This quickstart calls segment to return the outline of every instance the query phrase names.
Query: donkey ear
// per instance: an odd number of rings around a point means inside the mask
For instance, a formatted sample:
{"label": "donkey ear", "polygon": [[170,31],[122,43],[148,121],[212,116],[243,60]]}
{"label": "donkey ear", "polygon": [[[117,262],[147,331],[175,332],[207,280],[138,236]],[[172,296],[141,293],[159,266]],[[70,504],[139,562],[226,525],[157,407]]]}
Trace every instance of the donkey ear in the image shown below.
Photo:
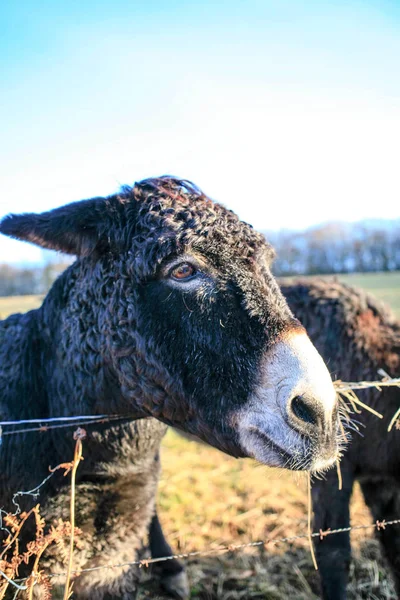
{"label": "donkey ear", "polygon": [[108,214],[107,207],[110,201],[103,198],[96,198],[72,203],[41,214],[27,213],[18,215],[12,214],[5,217],[0,223],[0,233],[24,241],[28,241],[44,248],[51,249],[79,256],[88,256],[95,251],[103,252],[109,248],[108,225]]}

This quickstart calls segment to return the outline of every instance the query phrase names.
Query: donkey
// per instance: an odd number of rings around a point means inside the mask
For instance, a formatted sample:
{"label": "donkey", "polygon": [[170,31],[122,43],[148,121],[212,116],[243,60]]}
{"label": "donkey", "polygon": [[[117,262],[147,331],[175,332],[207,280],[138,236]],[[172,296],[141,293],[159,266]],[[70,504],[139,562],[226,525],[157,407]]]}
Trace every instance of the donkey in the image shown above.
{"label": "donkey", "polygon": [[[400,324],[387,309],[366,293],[335,281],[306,280],[282,285],[282,290],[292,310],[306,328],[312,340],[325,360],[334,378],[350,381],[375,380],[378,376],[378,370],[382,369],[393,377],[400,377]],[[385,416],[382,420],[365,410],[355,416],[361,435],[354,433],[351,441],[341,460],[343,489],[339,491],[336,470],[327,471],[324,479],[314,481],[312,491],[315,531],[348,527],[350,522],[349,505],[355,479],[359,481],[366,502],[371,510],[374,520],[395,520],[400,518],[400,432],[395,428],[388,433],[388,426],[400,403],[400,389],[396,387],[383,387],[381,392],[375,389],[356,391],[360,399]],[[323,597],[327,600],[345,600],[348,574],[351,557],[350,536],[349,531],[315,540],[316,552],[321,577]],[[400,525],[394,525],[376,532],[391,568],[397,593],[400,597]]]}
{"label": "donkey", "polygon": [[[28,419],[55,416],[115,414],[130,418],[119,424],[104,424],[89,431],[85,446],[85,460],[77,474],[77,524],[83,532],[75,567],[82,569],[136,561],[142,554],[153,511],[159,468],[158,451],[166,425],[172,425],[235,457],[251,457],[265,464],[296,469],[324,470],[337,460],[338,409],[332,381],[321,358],[288,307],[269,268],[274,252],[262,236],[221,205],[213,202],[192,183],[170,177],[148,179],[121,190],[120,194],[80,201],[40,214],[9,215],[0,222],[0,233],[78,257],[56,281],[39,309],[0,321],[0,411],[2,420]],[[46,476],[48,463],[58,464],[71,455],[72,436],[53,430],[43,434],[23,432],[5,437],[0,455],[3,482],[0,505],[8,507],[14,491],[32,488]],[[74,596],[77,600],[135,599],[139,577],[137,564],[121,568],[86,571],[74,581]],[[54,476],[49,482],[42,503],[47,520],[59,517],[68,519],[67,487]],[[54,574],[66,570],[56,548],[48,554],[47,569]],[[62,588],[62,577],[57,577],[54,595]],[[21,498],[21,510],[29,500]]]}

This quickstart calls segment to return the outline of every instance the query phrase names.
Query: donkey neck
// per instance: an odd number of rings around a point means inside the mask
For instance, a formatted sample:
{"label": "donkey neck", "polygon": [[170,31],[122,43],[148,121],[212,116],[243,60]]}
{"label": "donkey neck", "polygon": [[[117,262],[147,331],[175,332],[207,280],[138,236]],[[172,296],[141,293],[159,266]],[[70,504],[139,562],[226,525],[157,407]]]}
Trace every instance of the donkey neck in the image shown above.
{"label": "donkey neck", "polygon": [[43,358],[41,342],[41,335],[37,322],[37,311],[33,310],[23,314],[14,314],[0,322],[0,412],[3,420],[8,420],[30,418],[39,418],[47,413],[47,395],[41,374],[42,370]]}
{"label": "donkey neck", "polygon": [[[114,371],[107,346],[107,336],[105,332],[104,313],[105,294],[103,289],[99,288],[99,280],[88,261],[75,261],[56,281],[38,311],[38,319],[40,323],[45,357],[46,381],[49,400],[49,410],[51,414],[68,415],[108,414],[129,415],[135,418],[146,416],[132,403],[125,400],[121,393],[118,378]],[[112,278],[105,278],[103,272],[100,279],[112,286]]]}

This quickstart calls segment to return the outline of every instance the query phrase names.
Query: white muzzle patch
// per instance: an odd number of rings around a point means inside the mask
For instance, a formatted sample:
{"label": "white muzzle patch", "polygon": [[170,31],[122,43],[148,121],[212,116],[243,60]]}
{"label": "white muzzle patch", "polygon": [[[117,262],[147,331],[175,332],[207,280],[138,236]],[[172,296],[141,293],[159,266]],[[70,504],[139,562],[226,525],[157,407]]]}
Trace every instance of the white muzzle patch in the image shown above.
{"label": "white muzzle patch", "polygon": [[[304,331],[300,330],[287,332],[267,353],[262,364],[258,385],[248,403],[241,411],[239,421],[239,433],[241,445],[248,455],[267,465],[302,469],[323,470],[332,465],[337,458],[336,425],[332,420],[336,412],[336,395],[331,378],[324,362]],[[298,416],[292,409],[294,398],[298,398],[305,411]]]}

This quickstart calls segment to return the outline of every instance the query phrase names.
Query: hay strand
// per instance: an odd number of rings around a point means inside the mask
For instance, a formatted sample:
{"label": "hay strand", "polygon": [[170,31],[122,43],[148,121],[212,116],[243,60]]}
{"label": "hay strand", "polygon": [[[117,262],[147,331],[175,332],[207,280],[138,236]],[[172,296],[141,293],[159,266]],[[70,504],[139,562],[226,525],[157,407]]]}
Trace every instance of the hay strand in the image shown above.
{"label": "hay strand", "polygon": [[307,532],[310,548],[311,555],[313,563],[315,570],[318,570],[318,567],[315,554],[312,537],[313,537],[312,532],[312,512],[311,489],[311,475],[308,471],[307,475],[308,489],[308,527]]}
{"label": "hay strand", "polygon": [[336,463],[338,479],[338,488],[341,492],[343,485],[342,475],[341,473],[340,460],[338,459]]}
{"label": "hay strand", "polygon": [[391,420],[387,430],[389,432],[391,431],[398,418],[400,417],[400,406],[399,408],[396,412]]}

